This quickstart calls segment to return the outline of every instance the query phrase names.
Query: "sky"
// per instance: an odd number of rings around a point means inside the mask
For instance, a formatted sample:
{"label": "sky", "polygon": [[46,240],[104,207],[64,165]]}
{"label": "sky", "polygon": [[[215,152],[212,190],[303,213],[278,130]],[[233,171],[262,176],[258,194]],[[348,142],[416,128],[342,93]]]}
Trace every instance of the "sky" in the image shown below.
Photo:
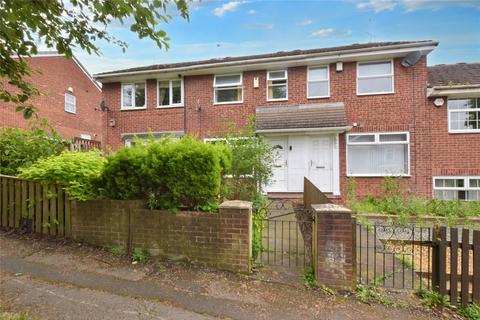
{"label": "sky", "polygon": [[480,62],[480,0],[347,0],[327,1],[323,0],[303,1],[288,0],[252,1],[204,1],[192,3],[189,22],[174,13],[170,23],[159,26],[171,37],[169,50],[159,49],[150,39],[139,40],[135,33],[129,32],[129,25],[112,24],[107,30],[116,37],[127,42],[129,46],[125,53],[117,46],[107,43],[99,43],[103,56],[92,56],[80,51],[75,54],[92,74],[100,72],[145,65],[264,53],[300,49],[319,48],[369,42],[409,40],[435,40],[441,43],[428,57],[428,65],[463,62]]}

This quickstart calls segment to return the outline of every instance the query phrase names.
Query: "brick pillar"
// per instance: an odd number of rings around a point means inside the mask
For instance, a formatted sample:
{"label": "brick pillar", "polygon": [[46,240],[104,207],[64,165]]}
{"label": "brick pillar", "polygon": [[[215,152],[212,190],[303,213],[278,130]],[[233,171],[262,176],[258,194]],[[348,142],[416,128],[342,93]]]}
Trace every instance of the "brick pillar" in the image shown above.
{"label": "brick pillar", "polygon": [[252,202],[234,200],[236,201],[226,201],[220,205],[219,216],[218,246],[219,250],[218,255],[218,268],[236,272],[251,273],[252,247]]}
{"label": "brick pillar", "polygon": [[316,245],[314,250],[316,278],[319,285],[324,285],[341,290],[351,290],[355,288],[356,282],[356,231],[355,220],[352,216],[351,210],[336,204],[319,204],[312,205],[315,215],[315,229],[314,240]]}

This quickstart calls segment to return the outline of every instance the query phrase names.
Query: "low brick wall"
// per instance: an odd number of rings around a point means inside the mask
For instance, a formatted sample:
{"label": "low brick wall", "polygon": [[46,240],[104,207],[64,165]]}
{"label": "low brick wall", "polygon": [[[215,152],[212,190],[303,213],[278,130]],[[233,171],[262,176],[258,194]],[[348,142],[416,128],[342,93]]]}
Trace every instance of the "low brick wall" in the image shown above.
{"label": "low brick wall", "polygon": [[239,201],[229,201],[222,204],[218,213],[192,212],[183,212],[173,213],[164,211],[143,209],[144,205],[139,201],[95,200],[96,201],[76,202],[72,207],[72,237],[76,240],[83,241],[91,244],[109,247],[117,246],[125,248],[129,247],[146,249],[152,256],[183,256],[192,261],[201,265],[239,272],[251,272],[251,203]]}

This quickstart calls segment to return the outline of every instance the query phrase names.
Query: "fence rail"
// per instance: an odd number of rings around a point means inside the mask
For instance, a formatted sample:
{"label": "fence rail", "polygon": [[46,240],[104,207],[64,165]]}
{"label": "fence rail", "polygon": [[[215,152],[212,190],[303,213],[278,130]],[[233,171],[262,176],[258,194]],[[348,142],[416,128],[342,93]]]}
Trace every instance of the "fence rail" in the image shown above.
{"label": "fence rail", "polygon": [[71,202],[61,187],[54,185],[43,185],[39,183],[26,180],[15,177],[0,175],[0,227],[20,229],[25,232],[32,232],[57,236],[70,236],[71,232]]}

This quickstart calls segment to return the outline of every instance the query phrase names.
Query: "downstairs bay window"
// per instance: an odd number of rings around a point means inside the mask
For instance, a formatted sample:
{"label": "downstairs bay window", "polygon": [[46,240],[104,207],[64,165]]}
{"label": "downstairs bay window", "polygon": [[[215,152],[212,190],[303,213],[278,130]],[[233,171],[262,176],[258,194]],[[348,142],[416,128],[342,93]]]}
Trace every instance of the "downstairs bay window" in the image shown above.
{"label": "downstairs bay window", "polygon": [[369,133],[347,134],[347,176],[404,176],[409,175],[409,132],[395,132],[391,133]]}
{"label": "downstairs bay window", "polygon": [[480,176],[474,177],[451,177],[434,177],[433,182],[433,188],[434,198],[444,200],[453,200],[476,201],[480,201]]}

